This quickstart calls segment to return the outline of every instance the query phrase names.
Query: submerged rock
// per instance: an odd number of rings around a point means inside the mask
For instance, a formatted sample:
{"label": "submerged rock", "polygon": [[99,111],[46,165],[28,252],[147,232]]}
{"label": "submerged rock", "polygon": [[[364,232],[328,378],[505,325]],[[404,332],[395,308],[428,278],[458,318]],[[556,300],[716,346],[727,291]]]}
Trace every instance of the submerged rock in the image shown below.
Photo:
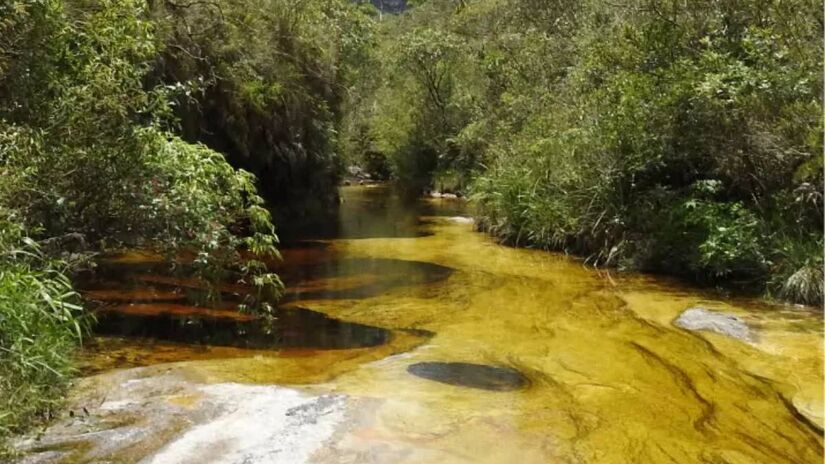
{"label": "submerged rock", "polygon": [[693,331],[700,331],[702,330],[714,332],[748,342],[755,342],[755,336],[744,320],[736,316],[730,314],[713,311],[699,307],[695,307],[685,310],[673,323],[682,328]]}
{"label": "submerged rock", "polygon": [[424,362],[411,365],[406,369],[410,374],[430,380],[451,385],[497,391],[506,391],[519,389],[527,386],[529,382],[526,377],[516,370],[511,368],[458,362]]}

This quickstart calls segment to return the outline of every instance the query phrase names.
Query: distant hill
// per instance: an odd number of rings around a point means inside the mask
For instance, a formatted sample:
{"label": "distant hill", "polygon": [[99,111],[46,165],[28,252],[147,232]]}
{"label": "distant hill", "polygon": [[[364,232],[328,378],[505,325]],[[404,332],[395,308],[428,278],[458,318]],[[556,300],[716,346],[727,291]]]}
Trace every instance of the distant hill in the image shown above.
{"label": "distant hill", "polygon": [[370,0],[373,5],[377,8],[383,12],[388,13],[399,13],[404,11],[407,7],[407,0]]}

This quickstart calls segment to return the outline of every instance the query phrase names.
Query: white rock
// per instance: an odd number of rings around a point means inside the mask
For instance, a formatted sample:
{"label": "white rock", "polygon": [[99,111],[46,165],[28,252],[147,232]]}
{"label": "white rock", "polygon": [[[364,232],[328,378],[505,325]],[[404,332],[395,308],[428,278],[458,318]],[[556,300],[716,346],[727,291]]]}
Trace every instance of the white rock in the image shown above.
{"label": "white rock", "polygon": [[205,394],[207,400],[221,404],[225,411],[217,417],[186,431],[180,437],[143,462],[152,464],[191,463],[239,464],[244,463],[303,463],[328,440],[345,417],[346,402],[344,396],[310,396],[295,390],[271,386],[255,386],[236,384],[218,384],[201,387],[200,391]]}
{"label": "white rock", "polygon": [[686,309],[674,322],[674,324],[685,329],[695,331],[709,331],[732,337],[749,342],[754,342],[755,338],[747,324],[740,318],[736,316],[724,313],[713,311],[699,307]]}

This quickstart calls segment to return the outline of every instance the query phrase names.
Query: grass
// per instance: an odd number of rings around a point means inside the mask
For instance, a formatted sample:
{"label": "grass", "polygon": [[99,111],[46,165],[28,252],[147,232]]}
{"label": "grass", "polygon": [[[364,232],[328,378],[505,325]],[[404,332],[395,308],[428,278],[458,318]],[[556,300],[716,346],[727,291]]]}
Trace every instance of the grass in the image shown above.
{"label": "grass", "polygon": [[0,331],[0,460],[11,457],[13,452],[8,443],[9,438],[53,416],[60,405],[73,371],[71,357],[82,338],[87,326],[79,300],[66,276],[67,264],[46,258],[32,241],[24,238],[14,225],[0,224]]}

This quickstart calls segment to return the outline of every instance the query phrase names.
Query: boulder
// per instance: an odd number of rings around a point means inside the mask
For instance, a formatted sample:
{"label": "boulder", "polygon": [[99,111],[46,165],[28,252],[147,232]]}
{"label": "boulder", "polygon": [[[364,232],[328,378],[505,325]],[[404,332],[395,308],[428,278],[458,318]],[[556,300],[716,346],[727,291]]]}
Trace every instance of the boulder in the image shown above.
{"label": "boulder", "polygon": [[711,310],[700,307],[693,307],[684,311],[674,322],[676,326],[693,331],[709,331],[724,335],[748,342],[755,342],[755,336],[748,325],[740,318],[734,315]]}

